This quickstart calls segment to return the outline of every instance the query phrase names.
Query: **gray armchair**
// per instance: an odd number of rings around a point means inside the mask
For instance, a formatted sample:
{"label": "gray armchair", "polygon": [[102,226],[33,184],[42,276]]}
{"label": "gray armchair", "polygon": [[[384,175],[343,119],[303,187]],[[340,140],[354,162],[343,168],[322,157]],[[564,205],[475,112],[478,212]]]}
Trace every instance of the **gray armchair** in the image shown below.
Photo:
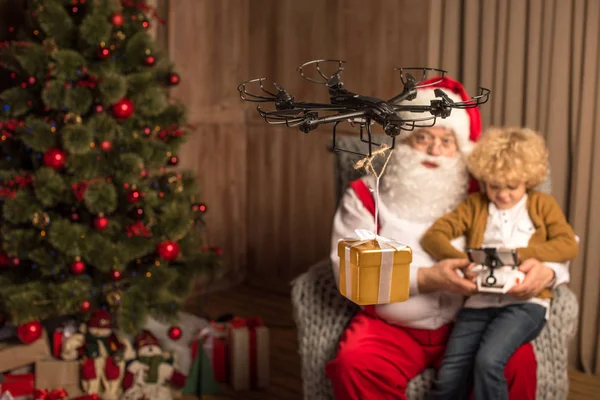
{"label": "gray armchair", "polygon": [[[295,321],[298,331],[299,350],[302,360],[302,372],[304,399],[310,400],[334,399],[331,385],[324,371],[326,363],[335,357],[340,336],[359,307],[341,295],[337,289],[329,259],[325,259],[310,268],[292,282],[292,299]],[[575,296],[567,286],[563,285],[554,291],[555,299],[552,306],[550,321],[533,343],[537,362],[537,399],[566,399],[568,394],[567,352],[568,342],[575,334],[577,328],[578,304]],[[336,188],[338,202],[349,181],[359,177],[360,173],[353,169],[352,164],[358,158],[344,153],[337,153],[335,162]],[[422,399],[431,386],[435,371],[429,368],[409,383],[406,396],[410,399]],[[364,144],[354,137],[339,138],[341,148],[351,149]],[[551,192],[550,179],[538,189],[547,192]]]}

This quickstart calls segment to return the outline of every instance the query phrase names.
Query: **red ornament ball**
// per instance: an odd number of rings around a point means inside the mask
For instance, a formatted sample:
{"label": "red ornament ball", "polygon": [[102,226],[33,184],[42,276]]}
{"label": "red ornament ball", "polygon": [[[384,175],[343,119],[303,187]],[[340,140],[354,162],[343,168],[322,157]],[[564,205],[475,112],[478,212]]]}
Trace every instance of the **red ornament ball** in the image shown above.
{"label": "red ornament ball", "polygon": [[171,241],[166,241],[158,244],[156,249],[158,256],[162,259],[169,261],[173,261],[178,258],[179,252],[179,246],[177,242]]}
{"label": "red ornament ball", "polygon": [[156,58],[154,56],[150,55],[149,55],[145,57],[144,62],[147,66],[153,66],[156,62]]}
{"label": "red ornament ball", "polygon": [[205,204],[201,203],[195,203],[193,204],[192,205],[192,211],[197,212],[204,213],[207,211],[207,207]]}
{"label": "red ornament ball", "polygon": [[34,342],[40,338],[42,334],[43,329],[41,323],[38,321],[32,321],[19,325],[17,329],[17,335],[20,341],[25,344],[29,344]]}
{"label": "red ornament ball", "polygon": [[56,148],[52,148],[47,150],[43,157],[43,161],[45,165],[54,169],[61,169],[65,166],[66,158],[66,153],[60,149]]}
{"label": "red ornament ball", "polygon": [[127,98],[123,98],[116,103],[112,107],[112,113],[115,118],[120,119],[126,119],[132,116],[134,109],[134,105],[131,100]]}
{"label": "red ornament ball", "polygon": [[108,226],[108,218],[107,218],[103,216],[97,216],[94,220],[94,226],[97,230],[101,231],[107,228]]}
{"label": "red ornament ball", "polygon": [[177,326],[173,326],[169,329],[168,334],[168,336],[173,340],[178,340],[181,338],[182,334],[182,329]]}
{"label": "red ornament ball", "polygon": [[125,20],[122,14],[120,13],[114,13],[110,18],[110,20],[111,24],[115,27],[119,27],[123,25]]}
{"label": "red ornament ball", "polygon": [[143,21],[142,24],[143,28],[148,29],[150,25],[148,21]]}
{"label": "red ornament ball", "polygon": [[138,202],[141,198],[141,193],[137,190],[132,190],[128,192],[127,196],[127,200],[132,203]]}
{"label": "red ornament ball", "polygon": [[107,152],[112,150],[113,147],[111,142],[109,141],[103,141],[100,146],[102,150]]}
{"label": "red ornament ball", "polygon": [[91,302],[87,300],[85,300],[81,303],[80,310],[83,314],[84,313],[88,312],[91,308]]}
{"label": "red ornament ball", "polygon": [[171,166],[176,166],[178,164],[179,160],[177,156],[171,156],[168,161],[168,164]]}
{"label": "red ornament ball", "polygon": [[109,58],[111,56],[111,52],[109,48],[107,48],[103,47],[103,48],[98,49],[97,54],[97,58],[101,60],[105,60]]}
{"label": "red ornament ball", "polygon": [[71,265],[70,269],[72,274],[76,275],[80,275],[84,273],[86,269],[86,266],[84,262],[80,260],[74,261]]}
{"label": "red ornament ball", "polygon": [[168,82],[171,86],[175,86],[179,84],[180,82],[180,76],[176,73],[170,73],[168,76]]}
{"label": "red ornament ball", "polygon": [[110,275],[110,279],[113,281],[118,281],[122,278],[122,274],[120,271],[116,270],[111,270]]}

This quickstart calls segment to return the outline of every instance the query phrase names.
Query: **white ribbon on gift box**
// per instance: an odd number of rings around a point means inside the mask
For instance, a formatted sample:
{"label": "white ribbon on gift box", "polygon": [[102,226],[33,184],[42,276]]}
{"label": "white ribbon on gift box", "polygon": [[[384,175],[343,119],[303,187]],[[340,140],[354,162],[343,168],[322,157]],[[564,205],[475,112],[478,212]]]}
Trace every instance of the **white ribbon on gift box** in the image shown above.
{"label": "white ribbon on gift box", "polygon": [[[350,253],[352,248],[368,242],[372,240],[376,240],[380,247],[382,256],[381,262],[378,293],[378,303],[387,303],[390,301],[392,284],[392,275],[394,260],[394,252],[399,251],[408,246],[393,239],[389,239],[378,235],[368,230],[362,229],[355,230],[359,240],[358,242],[348,243],[345,247],[346,296],[350,299],[352,295],[351,276],[351,264]],[[356,238],[345,238],[344,241],[356,240]]]}

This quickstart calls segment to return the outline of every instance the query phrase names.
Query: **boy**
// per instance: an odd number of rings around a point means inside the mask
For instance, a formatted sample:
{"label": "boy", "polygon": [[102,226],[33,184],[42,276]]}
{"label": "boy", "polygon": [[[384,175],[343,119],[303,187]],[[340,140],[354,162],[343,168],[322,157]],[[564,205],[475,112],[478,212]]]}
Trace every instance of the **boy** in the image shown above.
{"label": "boy", "polygon": [[[468,248],[490,247],[516,249],[520,263],[529,258],[534,258],[542,262],[563,262],[574,259],[578,252],[578,245],[573,231],[553,197],[534,190],[546,178],[548,169],[548,153],[543,138],[534,130],[517,128],[489,129],[467,159],[472,175],[482,183],[484,193],[473,193],[453,211],[436,221],[421,239],[422,247],[438,260],[449,258],[466,258],[467,254],[458,250],[449,241],[466,234]],[[536,337],[544,326],[551,296],[548,289],[530,300],[519,300],[507,294],[478,293],[466,300],[464,307],[457,316],[444,359],[428,399],[467,399],[470,391],[468,378],[473,370],[475,399],[508,399],[507,387],[503,373],[506,362],[518,347]]]}

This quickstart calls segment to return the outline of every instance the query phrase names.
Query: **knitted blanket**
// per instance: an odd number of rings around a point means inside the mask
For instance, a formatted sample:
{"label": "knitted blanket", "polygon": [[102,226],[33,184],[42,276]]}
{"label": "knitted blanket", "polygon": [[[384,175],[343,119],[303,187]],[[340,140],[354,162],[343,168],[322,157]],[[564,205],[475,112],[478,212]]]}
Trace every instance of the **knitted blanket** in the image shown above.
{"label": "knitted blanket", "polygon": [[[331,385],[324,371],[326,363],[335,357],[340,336],[352,317],[359,308],[340,294],[335,284],[330,262],[327,260],[315,265],[292,282],[292,299],[295,321],[298,329],[299,349],[302,359],[302,371],[304,400],[317,400],[334,399]],[[537,362],[537,399],[552,400],[567,399],[568,390],[567,355],[568,341],[575,335],[579,310],[576,298],[567,286],[563,285],[554,291],[555,298],[548,323],[533,343]],[[423,399],[432,382],[434,375],[434,369],[428,369],[408,383],[407,392],[408,400]]]}

